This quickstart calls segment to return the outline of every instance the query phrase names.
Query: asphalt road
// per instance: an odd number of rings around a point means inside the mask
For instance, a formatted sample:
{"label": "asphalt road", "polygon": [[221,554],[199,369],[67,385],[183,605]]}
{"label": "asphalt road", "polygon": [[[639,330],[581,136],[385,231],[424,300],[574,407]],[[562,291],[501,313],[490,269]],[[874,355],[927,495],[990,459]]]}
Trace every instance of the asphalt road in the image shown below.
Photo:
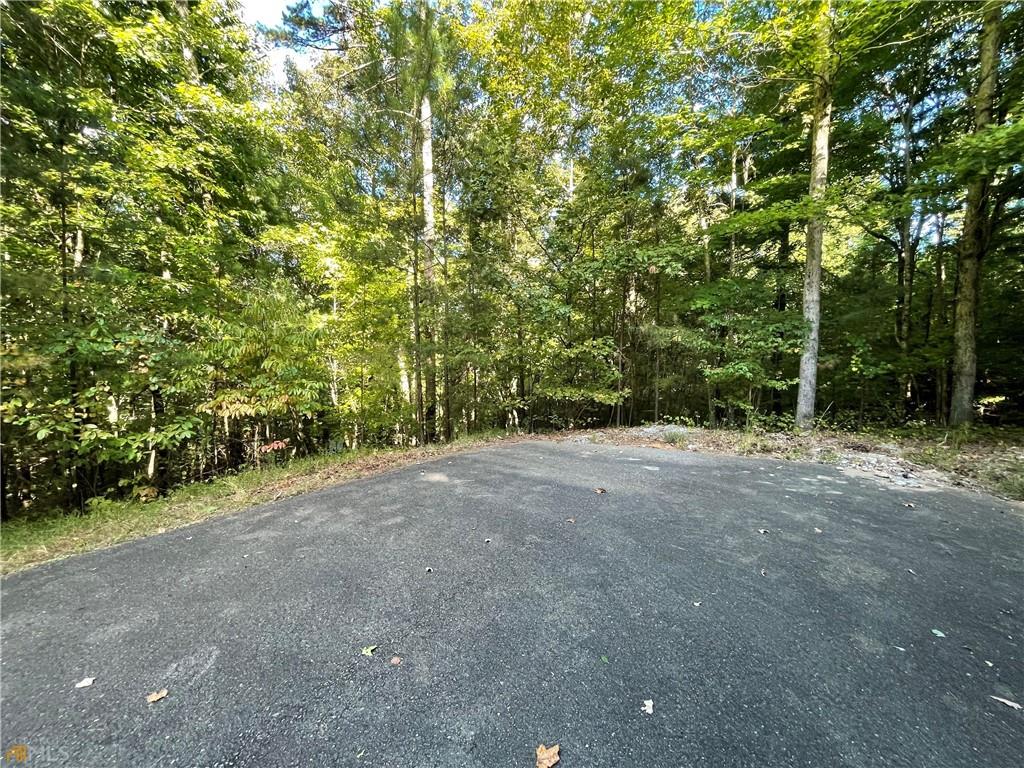
{"label": "asphalt road", "polygon": [[[2,745],[27,744],[30,766],[533,766],[537,744],[560,744],[563,768],[683,766],[919,766],[928,768],[1019,765],[1024,749],[1024,714],[989,697],[1024,703],[1024,520],[1019,507],[974,493],[899,488],[823,466],[633,447],[538,441],[496,446],[415,466],[16,574],[2,584]],[[146,694],[165,688],[167,698],[149,705]],[[83,677],[96,677],[92,687],[74,688]]]}

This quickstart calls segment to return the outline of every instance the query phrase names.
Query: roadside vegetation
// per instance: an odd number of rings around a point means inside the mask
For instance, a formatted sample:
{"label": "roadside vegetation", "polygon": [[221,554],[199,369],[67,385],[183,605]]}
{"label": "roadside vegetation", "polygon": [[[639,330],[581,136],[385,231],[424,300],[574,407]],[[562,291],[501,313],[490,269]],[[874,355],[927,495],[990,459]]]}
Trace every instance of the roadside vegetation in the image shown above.
{"label": "roadside vegetation", "polygon": [[86,514],[22,516],[0,527],[0,565],[4,574],[45,562],[186,526],[211,518],[379,473],[482,446],[499,439],[507,439],[504,435],[490,434],[423,448],[361,449],[333,455],[325,454],[298,459],[276,466],[245,470],[235,474],[218,476],[210,482],[187,484],[158,497],[113,500],[98,498],[91,501]]}

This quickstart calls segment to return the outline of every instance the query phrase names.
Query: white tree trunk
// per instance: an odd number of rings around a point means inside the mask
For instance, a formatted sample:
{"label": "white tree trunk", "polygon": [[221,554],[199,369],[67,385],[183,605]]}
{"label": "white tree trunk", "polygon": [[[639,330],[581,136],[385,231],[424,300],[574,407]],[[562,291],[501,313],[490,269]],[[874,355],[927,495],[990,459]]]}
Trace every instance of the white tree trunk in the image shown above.
{"label": "white tree trunk", "polygon": [[[803,315],[806,326],[802,355],[800,360],[796,423],[799,429],[811,429],[814,424],[819,345],[821,303],[821,279],[824,221],[820,211],[815,210],[808,220],[806,258],[803,298]],[[819,9],[818,28],[819,63],[816,68],[809,193],[813,201],[817,202],[823,197],[827,186],[832,98],[833,61],[831,31],[831,1],[826,0]]]}
{"label": "white tree trunk", "polygon": [[432,115],[430,97],[425,92],[420,107],[421,153],[423,180],[423,225],[422,240],[424,248],[424,281],[425,315],[423,325],[423,336],[428,347],[425,370],[425,417],[424,429],[426,442],[433,442],[436,437],[437,395],[436,357],[433,347],[435,335],[435,279],[434,275],[435,245],[434,178],[432,135]]}
{"label": "white tree trunk", "polygon": [[434,180],[432,136],[432,115],[430,97],[425,94],[422,99],[420,113],[422,135],[421,150],[423,177],[423,242],[425,250],[424,269],[425,277],[429,285],[433,283],[434,271],[435,220],[434,201]]}

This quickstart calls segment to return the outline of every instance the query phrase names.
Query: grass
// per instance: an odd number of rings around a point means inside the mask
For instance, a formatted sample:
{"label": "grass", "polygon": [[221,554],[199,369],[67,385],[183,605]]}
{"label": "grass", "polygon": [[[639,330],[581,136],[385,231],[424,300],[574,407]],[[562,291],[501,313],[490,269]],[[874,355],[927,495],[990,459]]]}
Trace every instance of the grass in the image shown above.
{"label": "grass", "polygon": [[182,486],[155,500],[96,500],[85,515],[41,515],[13,520],[0,525],[0,571],[7,574],[45,562],[186,526],[206,519],[239,511],[248,507],[281,499],[437,457],[460,452],[505,438],[502,432],[457,441],[451,444],[424,448],[352,451],[344,454],[316,456],[292,461],[284,465],[219,477],[211,482]]}
{"label": "grass", "polygon": [[950,474],[970,478],[981,486],[1012,499],[1024,500],[1024,449],[1018,448],[1016,453],[1009,451],[980,450],[978,445],[970,444],[957,448],[941,444],[937,445],[914,447],[904,453],[907,458],[916,463],[933,467]]}

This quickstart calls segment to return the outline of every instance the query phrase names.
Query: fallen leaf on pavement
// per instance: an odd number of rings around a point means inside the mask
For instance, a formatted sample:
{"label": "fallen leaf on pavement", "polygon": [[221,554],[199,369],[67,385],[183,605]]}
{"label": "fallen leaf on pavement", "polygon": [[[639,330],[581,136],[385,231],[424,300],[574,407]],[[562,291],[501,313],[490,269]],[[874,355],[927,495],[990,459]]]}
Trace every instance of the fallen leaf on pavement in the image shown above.
{"label": "fallen leaf on pavement", "polygon": [[653,700],[644,700],[643,704],[642,711],[647,714],[653,714]]}
{"label": "fallen leaf on pavement", "polygon": [[1012,708],[1016,710],[1020,710],[1024,709],[1024,706],[1010,700],[996,696],[992,696],[988,697],[994,700]]}
{"label": "fallen leaf on pavement", "polygon": [[402,658],[397,656],[393,656],[390,661],[390,664],[396,666],[400,665],[402,662]]}
{"label": "fallen leaf on pavement", "polygon": [[603,494],[607,491],[603,488],[595,488],[594,491],[598,494]]}
{"label": "fallen leaf on pavement", "polygon": [[559,754],[560,746],[556,744],[550,747],[545,747],[542,743],[537,747],[536,754],[536,768],[550,768],[560,761]]}
{"label": "fallen leaf on pavement", "polygon": [[943,632],[937,629],[932,629],[931,631],[934,636],[941,638],[945,638],[947,636]]}
{"label": "fallen leaf on pavement", "polygon": [[146,696],[146,701],[151,704],[156,702],[164,698],[169,694],[167,688],[151,693]]}
{"label": "fallen leaf on pavement", "polygon": [[82,680],[75,684],[75,688],[82,688],[91,686],[94,683],[95,679],[94,677],[86,677],[82,679]]}
{"label": "fallen leaf on pavement", "polygon": [[373,655],[375,651],[378,647],[378,645],[371,645],[361,648],[361,654],[369,657]]}

